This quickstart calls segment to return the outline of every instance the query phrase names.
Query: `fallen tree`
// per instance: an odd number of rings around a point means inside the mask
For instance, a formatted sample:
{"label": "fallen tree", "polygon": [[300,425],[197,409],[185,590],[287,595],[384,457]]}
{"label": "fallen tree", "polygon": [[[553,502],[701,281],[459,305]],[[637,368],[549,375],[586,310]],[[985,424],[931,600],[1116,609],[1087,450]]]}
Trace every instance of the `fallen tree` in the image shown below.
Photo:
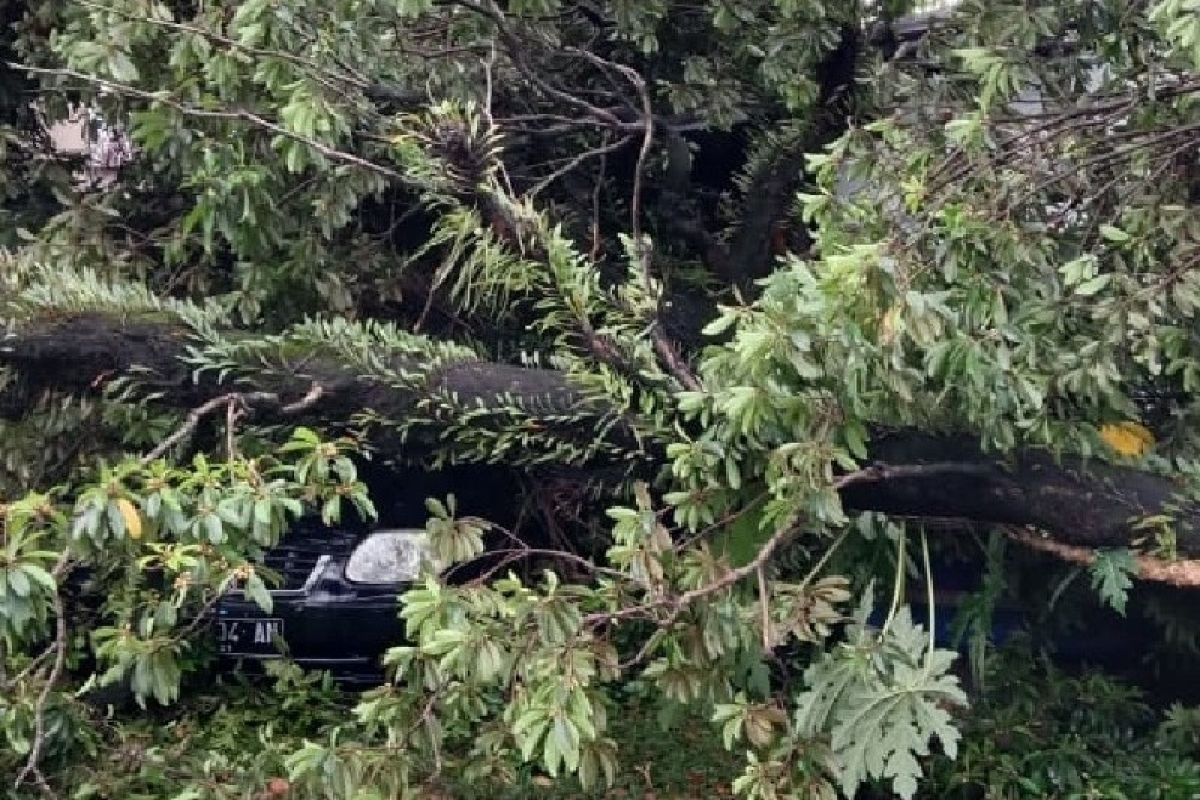
{"label": "fallen tree", "polygon": [[[1195,26],[1181,3],[967,3],[925,27],[895,17],[906,4],[755,2],[217,2],[198,5],[47,1],[0,35],[1,76],[19,76],[52,119],[73,99],[93,104],[137,149],[110,186],[89,184],[87,171],[34,134],[27,103],[0,96],[4,171],[0,267],[0,475],[5,543],[0,559],[0,718],[8,720],[0,763],[47,794],[75,789],[68,770],[47,777],[53,714],[76,708],[69,665],[92,658],[108,680],[130,674],[139,697],[172,703],[204,610],[235,581],[250,590],[260,557],[300,514],[374,513],[355,452],[434,465],[480,461],[524,475],[513,531],[431,499],[428,535],[450,568],[480,561],[487,540],[499,565],[466,585],[431,581],[404,596],[410,642],[387,655],[396,683],[365,698],[356,722],[288,757],[291,778],[313,796],[406,795],[411,772],[441,760],[449,736],[469,743],[465,766],[506,770],[521,761],[596,783],[615,764],[603,714],[614,685],[631,677],[722,722],[729,744],[752,751],[736,787],[747,798],[848,795],[873,779],[910,798],[934,738],[951,754],[958,738],[949,711],[965,701],[931,618],[918,626],[905,608],[910,578],[922,579],[935,614],[933,556],[955,548],[986,565],[987,579],[970,609],[981,632],[1000,593],[1026,594],[1015,564],[971,536],[929,537],[920,520],[980,522],[1059,560],[1067,575],[1039,575],[1054,608],[1084,568],[1102,600],[1125,612],[1132,577],[1193,589],[1198,528],[1200,297]],[[74,564],[103,577],[106,601],[86,631],[65,621],[62,582]],[[797,680],[773,680],[779,652],[800,642],[805,671]]]}
{"label": "fallen tree", "polygon": [[[393,455],[417,459],[437,441],[436,422],[476,411],[472,424],[483,427],[500,417],[499,432],[519,413],[552,437],[584,444],[600,426],[609,425],[613,447],[632,444],[627,431],[611,422],[621,417],[558,371],[484,362],[466,350],[439,363],[401,355],[385,362],[376,375],[356,374],[337,355],[306,347],[296,359],[280,354],[280,348],[259,349],[261,358],[226,376],[210,371],[195,377],[188,363],[189,345],[196,345],[194,332],[177,323],[139,322],[87,315],[26,325],[0,348],[0,359],[29,380],[27,391],[102,392],[107,381],[135,378],[160,401],[184,411],[233,392],[248,395],[257,422],[287,418],[351,427],[355,419],[419,420],[408,438],[385,440]],[[909,517],[943,518],[1032,527],[1049,533],[1061,544],[1094,548],[1128,546],[1147,537],[1147,519],[1161,518],[1174,530],[1180,554],[1200,554],[1200,512],[1181,493],[1181,486],[1171,478],[1075,456],[1026,451],[1004,456],[986,453],[972,437],[889,431],[872,439],[860,478],[842,485],[842,503],[849,509]],[[663,457],[662,448],[643,449],[638,458],[647,464]],[[491,461],[521,460],[520,454],[493,453]],[[387,375],[405,376],[402,382],[388,382]],[[303,408],[288,409],[308,396]]]}

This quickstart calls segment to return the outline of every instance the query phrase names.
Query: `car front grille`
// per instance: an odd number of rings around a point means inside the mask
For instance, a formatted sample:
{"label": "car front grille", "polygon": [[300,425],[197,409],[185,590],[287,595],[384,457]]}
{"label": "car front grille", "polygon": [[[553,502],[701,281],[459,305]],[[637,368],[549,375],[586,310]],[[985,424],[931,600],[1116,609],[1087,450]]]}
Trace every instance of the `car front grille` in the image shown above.
{"label": "car front grille", "polygon": [[342,532],[327,531],[316,535],[304,535],[287,539],[281,544],[265,553],[263,557],[263,565],[278,577],[278,583],[268,582],[270,588],[280,590],[297,590],[303,588],[322,556],[334,557],[347,555],[353,547],[356,537]]}
{"label": "car front grille", "polygon": [[277,548],[265,554],[263,560],[265,566],[278,576],[278,585],[271,585],[271,588],[289,590],[302,588],[308,579],[319,560],[321,553],[290,546]]}

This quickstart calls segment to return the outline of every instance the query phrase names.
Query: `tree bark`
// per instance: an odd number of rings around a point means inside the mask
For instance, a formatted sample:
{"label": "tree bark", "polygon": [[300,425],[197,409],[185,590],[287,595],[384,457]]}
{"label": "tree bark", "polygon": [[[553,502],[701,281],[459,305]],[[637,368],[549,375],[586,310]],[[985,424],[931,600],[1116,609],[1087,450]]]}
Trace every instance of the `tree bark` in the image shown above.
{"label": "tree bark", "polygon": [[1053,533],[1060,541],[1094,548],[1124,546],[1139,536],[1152,537],[1152,531],[1136,531],[1137,523],[1152,515],[1166,514],[1172,517],[1181,553],[1200,553],[1200,512],[1192,501],[1179,502],[1180,487],[1169,479],[1133,469],[1072,456],[1056,459],[1046,451],[1023,451],[1003,459],[983,452],[976,441],[966,436],[935,436],[905,430],[876,438],[868,448],[881,473],[880,480],[846,485],[841,494],[846,509],[871,510],[893,515],[967,519],[972,521],[1031,526]]}
{"label": "tree bark", "polygon": [[[902,430],[877,437],[869,447],[874,464],[865,480],[847,481],[840,494],[847,509],[925,518],[953,518],[977,522],[1029,526],[1046,531],[1063,544],[1092,548],[1124,546],[1151,534],[1136,525],[1150,515],[1169,515],[1181,555],[1200,555],[1200,514],[1194,502],[1179,500],[1181,488],[1170,479],[1129,468],[1067,456],[1057,459],[1042,451],[1026,451],[1002,458],[983,452],[970,436],[937,436]],[[246,390],[276,394],[280,406],[298,400],[319,384],[321,397],[305,407],[305,416],[333,424],[348,422],[353,415],[368,410],[391,420],[424,411],[431,397],[453,397],[457,405],[501,409],[516,404],[577,440],[595,435],[596,426],[587,423],[614,414],[590,399],[561,372],[478,361],[458,362],[430,370],[420,387],[397,388],[351,373],[333,357],[305,357],[287,369],[270,368],[247,379]],[[238,387],[220,383],[211,372],[195,377],[183,359],[189,335],[183,326],[160,322],[133,322],[94,315],[81,315],[28,326],[0,348],[0,363],[16,369],[28,388],[86,393],[117,376],[136,376],[168,404],[187,409]],[[420,365],[397,362],[398,369]]]}
{"label": "tree bark", "polygon": [[[81,314],[26,326],[19,334],[0,345],[0,363],[15,367],[27,389],[53,389],[87,393],[120,376],[133,376],[169,405],[187,408],[239,387],[218,383],[218,376],[207,372],[196,377],[184,359],[193,334],[186,326],[169,322],[125,320],[98,314]],[[312,406],[312,413],[335,421],[368,408],[386,416],[413,412],[416,403],[435,395],[454,396],[456,404],[488,408],[517,404],[534,413],[553,415],[587,411],[589,401],[558,372],[467,359],[431,368],[427,359],[396,359],[387,366],[399,373],[425,375],[419,388],[402,390],[354,374],[335,358],[315,353],[289,359],[281,355],[277,362],[254,371],[248,390],[276,393],[282,402],[302,398],[316,383],[322,387],[322,399]]]}

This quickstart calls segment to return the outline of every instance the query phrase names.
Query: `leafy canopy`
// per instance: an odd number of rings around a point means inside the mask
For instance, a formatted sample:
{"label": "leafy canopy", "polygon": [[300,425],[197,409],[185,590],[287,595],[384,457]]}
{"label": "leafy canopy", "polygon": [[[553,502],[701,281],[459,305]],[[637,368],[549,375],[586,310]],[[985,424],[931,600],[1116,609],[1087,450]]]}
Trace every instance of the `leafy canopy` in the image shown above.
{"label": "leafy canopy", "polygon": [[[0,772],[72,790],[69,763],[88,712],[71,691],[92,671],[100,684],[127,678],[140,702],[172,703],[203,661],[203,611],[233,585],[270,607],[260,559],[300,515],[375,514],[358,471],[363,454],[433,464],[484,462],[536,472],[548,465],[583,472],[574,515],[542,484],[528,493],[552,545],[432,499],[427,530],[445,572],[408,590],[400,610],[410,641],[387,652],[388,683],[363,695],[352,719],[274,758],[298,793],[337,798],[412,796],[430,770],[504,779],[521,762],[592,785],[611,781],[621,759],[607,716],[631,681],[672,707],[699,708],[746,761],[734,788],[746,799],[847,795],[871,781],[913,798],[932,752],[954,759],[966,697],[936,637],[929,542],[913,528],[847,512],[842,489],[887,478],[869,466],[872,444],[888,431],[961,432],[1004,456],[1029,447],[1129,461],[1176,479],[1183,505],[1197,466],[1200,288],[1195,147],[1200,10],[1185,0],[1020,3],[965,0],[908,37],[904,4],[783,0],[657,1],[293,0],[206,3],[81,0],[0,6],[17,23],[0,38],[0,209],[5,338],[0,376],[0,687]],[[25,94],[7,95],[10,76],[51,120],[81,101],[130,136],[136,156],[104,179],[46,148]],[[1093,554],[1092,585],[1122,612],[1138,562],[1128,548]],[[104,599],[91,617],[67,611],[65,586],[79,568],[91,574]],[[904,602],[910,576],[930,590],[925,621]],[[1157,556],[1177,550],[1169,513],[1153,538]],[[196,777],[180,797],[220,797],[224,787]],[[798,680],[771,671],[779,652],[804,665]],[[873,617],[875,577],[891,589],[887,612]],[[456,569],[484,564],[479,581],[451,581]],[[109,358],[98,375],[79,353]]]}

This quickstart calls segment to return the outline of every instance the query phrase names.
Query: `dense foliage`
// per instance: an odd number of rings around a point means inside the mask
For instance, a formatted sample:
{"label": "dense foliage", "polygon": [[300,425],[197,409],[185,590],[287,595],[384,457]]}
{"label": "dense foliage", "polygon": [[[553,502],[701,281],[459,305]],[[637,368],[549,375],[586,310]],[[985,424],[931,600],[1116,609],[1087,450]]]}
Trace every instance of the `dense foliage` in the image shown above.
{"label": "dense foliage", "polygon": [[[1140,692],[1095,672],[1071,677],[1043,663],[1027,649],[1017,647],[1000,651],[990,665],[987,689],[977,697],[970,721],[963,729],[962,756],[955,762],[941,755],[933,759],[918,798],[1026,797],[1049,798],[1187,798],[1200,786],[1200,720],[1194,710],[1175,705],[1163,711],[1152,710]],[[263,797],[297,791],[286,779],[287,757],[307,739],[324,737],[343,721],[354,699],[316,676],[301,676],[294,668],[279,667],[268,682],[253,685],[236,681],[193,688],[178,704],[111,727],[100,724],[80,744],[99,757],[72,763],[79,797],[119,797],[137,800],[189,795],[178,787],[199,784],[213,794],[237,797],[243,786],[263,787]],[[681,800],[732,796],[730,781],[742,756],[725,750],[719,730],[705,724],[702,715],[685,711],[664,716],[650,697],[649,687],[632,686],[615,698],[612,735],[631,756],[609,790],[583,790],[573,782],[552,783],[535,765],[520,766],[503,780],[472,780],[450,770],[422,787],[422,797],[467,800],[522,800],[534,796],[568,800],[590,797],[677,798]],[[461,760],[466,752],[450,748],[446,758]],[[886,791],[868,791],[867,797],[887,796]]]}
{"label": "dense foliage", "polygon": [[[481,518],[447,498],[428,498],[428,531],[441,567],[402,598],[408,640],[387,652],[388,683],[362,696],[350,721],[261,727],[269,768],[218,745],[200,773],[173,776],[180,797],[232,797],[279,769],[296,797],[412,797],[432,771],[504,783],[525,763],[589,787],[612,781],[622,755],[609,718],[630,686],[712,720],[742,765],[732,789],[745,798],[850,796],[866,783],[913,798],[930,763],[941,778],[960,750],[967,701],[952,651],[937,646],[932,556],[941,543],[911,518],[956,517],[1001,526],[973,555],[991,575],[967,612],[978,668],[1008,538],[1089,570],[1093,588],[1124,614],[1135,578],[1195,588],[1200,527],[1197,511],[1200,264],[1196,147],[1200,9],[1190,0],[969,1],[914,19],[906,3],[825,1],[296,0],[0,2],[0,162],[0,267],[5,335],[0,347],[0,763],[20,791],[76,793],[70,762],[127,740],[129,730],[91,734],[79,684],[129,683],[139,703],[169,705],[205,660],[204,611],[234,583],[270,605],[260,558],[301,514],[375,516],[362,463],[483,464],[520,472],[530,486],[515,522]],[[69,102],[90,106],[132,139],[135,156],[106,181],[51,148],[40,120],[62,118]],[[955,780],[991,786],[1008,762],[986,737],[968,740],[973,762]],[[925,610],[910,609],[910,576]]]}

